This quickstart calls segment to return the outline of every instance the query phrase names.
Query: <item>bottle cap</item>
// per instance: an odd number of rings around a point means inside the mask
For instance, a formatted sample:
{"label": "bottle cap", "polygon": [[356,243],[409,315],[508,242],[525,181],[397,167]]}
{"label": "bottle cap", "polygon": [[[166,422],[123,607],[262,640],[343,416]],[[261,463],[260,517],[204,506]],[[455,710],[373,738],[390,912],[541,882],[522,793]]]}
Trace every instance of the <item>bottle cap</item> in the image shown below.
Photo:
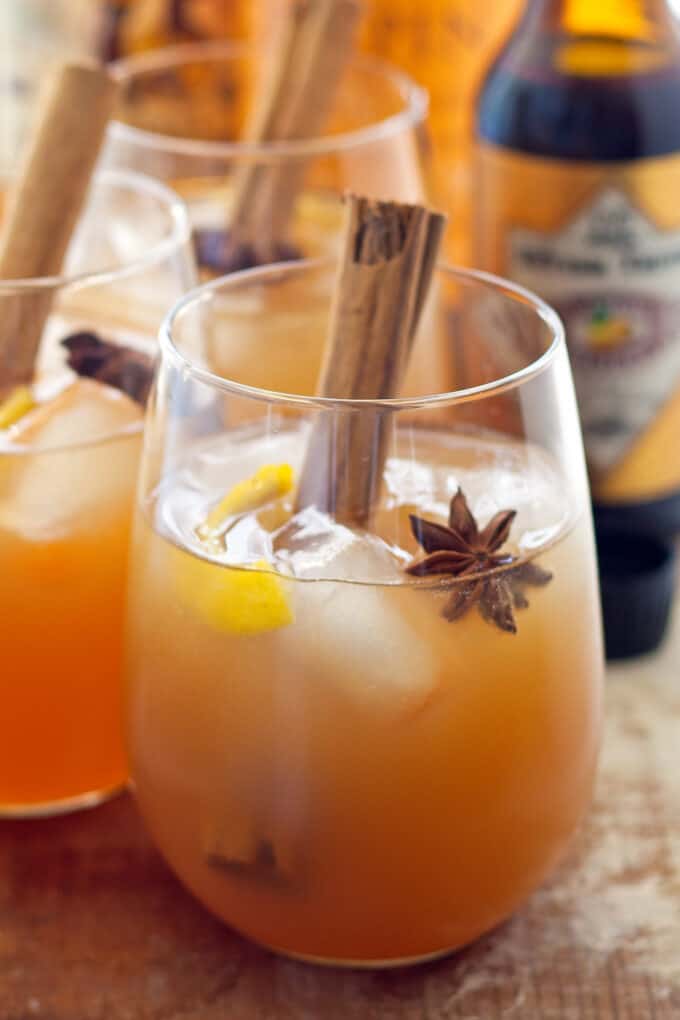
{"label": "bottle cap", "polygon": [[612,660],[629,658],[651,652],[659,646],[666,631],[673,599],[675,579],[675,550],[672,544],[656,536],[604,530],[599,532],[597,538],[606,651],[607,659]]}

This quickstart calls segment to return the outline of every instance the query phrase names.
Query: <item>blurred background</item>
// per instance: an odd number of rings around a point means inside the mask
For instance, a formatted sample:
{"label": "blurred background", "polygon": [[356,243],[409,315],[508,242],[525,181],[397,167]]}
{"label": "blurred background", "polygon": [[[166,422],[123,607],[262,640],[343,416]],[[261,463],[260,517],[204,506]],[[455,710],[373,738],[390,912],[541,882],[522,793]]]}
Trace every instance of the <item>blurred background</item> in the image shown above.
{"label": "blurred background", "polygon": [[[4,0],[0,6],[0,165],[3,176],[13,168],[39,83],[54,63],[66,57],[95,54],[109,60],[181,42],[207,38],[245,39],[262,44],[273,31],[284,0],[185,0],[179,3],[166,0]],[[433,192],[452,217],[450,255],[467,262],[470,229],[470,177],[469,162],[474,100],[484,72],[521,13],[522,0],[487,0],[482,4],[472,4],[465,0],[367,0],[359,40],[363,50],[387,59],[407,72],[430,91]]]}

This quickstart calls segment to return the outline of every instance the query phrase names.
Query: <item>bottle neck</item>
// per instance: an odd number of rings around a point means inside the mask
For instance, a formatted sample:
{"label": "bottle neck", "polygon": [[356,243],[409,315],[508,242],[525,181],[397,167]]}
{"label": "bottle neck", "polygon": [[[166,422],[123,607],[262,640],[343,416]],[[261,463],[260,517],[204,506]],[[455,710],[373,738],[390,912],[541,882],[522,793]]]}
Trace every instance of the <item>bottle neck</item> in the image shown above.
{"label": "bottle neck", "polygon": [[677,22],[671,7],[670,0],[530,0],[526,18],[540,31],[557,32],[579,36],[605,36],[609,38],[633,39],[654,42],[664,33],[677,31]]}
{"label": "bottle neck", "polygon": [[529,0],[524,19],[511,44],[516,64],[536,57],[536,45],[545,51],[546,57],[556,69],[571,76],[608,76],[635,75],[655,72],[671,65],[680,65],[680,43],[679,24],[671,6],[671,0]]}

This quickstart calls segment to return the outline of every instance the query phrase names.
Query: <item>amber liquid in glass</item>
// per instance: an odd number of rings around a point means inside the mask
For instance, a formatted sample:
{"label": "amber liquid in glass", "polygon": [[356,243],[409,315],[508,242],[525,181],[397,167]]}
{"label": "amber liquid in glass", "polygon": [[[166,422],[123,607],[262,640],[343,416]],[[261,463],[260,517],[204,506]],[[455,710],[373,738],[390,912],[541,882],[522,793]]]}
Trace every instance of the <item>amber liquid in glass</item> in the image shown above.
{"label": "amber liquid in glass", "polygon": [[[3,707],[0,746],[0,815],[50,813],[96,802],[126,783],[127,766],[121,730],[122,632],[131,507],[141,440],[141,411],[122,395],[99,396],[99,385],[88,380],[54,399],[74,403],[63,411],[82,430],[83,446],[18,451],[3,439],[0,448],[0,559],[3,581],[0,591],[0,632],[3,660]],[[88,444],[86,419],[101,412],[130,433]],[[34,413],[37,431],[60,431],[48,402]]]}
{"label": "amber liquid in glass", "polygon": [[[254,570],[241,570],[201,549],[193,529],[219,495],[202,489],[211,477],[229,486],[267,460],[290,462],[298,472],[305,437],[292,428],[262,442],[252,430],[193,451],[189,466],[140,512],[136,532],[130,615],[129,743],[137,796],[153,835],[179,876],[210,910],[257,941],[289,954],[330,961],[376,964],[426,958],[463,945],[507,916],[556,864],[589,802],[599,738],[600,662],[596,584],[589,557],[590,525],[565,507],[548,458],[510,443],[423,434],[404,459],[391,458],[385,471],[390,498],[375,520],[375,534],[358,538],[311,509],[297,538],[271,538],[288,513],[282,506],[243,516],[228,534],[230,562],[249,561]],[[550,584],[529,594],[530,608],[517,612],[518,634],[503,633],[474,611],[452,624],[440,614],[454,582],[438,579],[413,585],[402,570],[415,551],[407,513],[428,505],[436,518],[446,515],[452,471],[479,508],[488,494],[502,492],[522,502],[515,548],[554,574]],[[293,615],[281,619],[281,597]]]}
{"label": "amber liquid in glass", "polygon": [[133,497],[141,446],[143,408],[127,395],[91,379],[77,378],[65,366],[61,339],[96,323],[103,336],[124,336],[127,343],[146,351],[157,313],[143,293],[127,306],[85,287],[55,308],[44,335],[32,390],[37,405],[0,433],[0,638],[3,660],[2,678],[3,710],[0,720],[0,816],[53,814],[95,804],[123,787],[129,775],[122,730],[123,621]]}

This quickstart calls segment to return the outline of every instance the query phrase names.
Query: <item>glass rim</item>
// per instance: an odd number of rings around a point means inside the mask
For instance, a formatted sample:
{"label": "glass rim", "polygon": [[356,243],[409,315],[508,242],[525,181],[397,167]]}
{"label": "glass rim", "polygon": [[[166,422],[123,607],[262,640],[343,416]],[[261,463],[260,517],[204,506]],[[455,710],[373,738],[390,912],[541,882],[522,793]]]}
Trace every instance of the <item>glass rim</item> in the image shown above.
{"label": "glass rim", "polygon": [[551,342],[541,354],[516,371],[487,382],[466,388],[414,397],[401,397],[374,399],[339,398],[280,392],[252,386],[226,378],[198,365],[176,345],[173,332],[177,319],[193,306],[198,306],[216,293],[238,288],[239,284],[264,283],[270,279],[337,265],[337,259],[325,257],[272,264],[226,275],[198,286],[181,297],[165,316],[159,332],[160,357],[157,365],[166,357],[179,364],[185,372],[202,383],[233,396],[259,400],[266,403],[311,409],[345,411],[368,409],[398,411],[424,410],[481,400],[513,390],[545,371],[566,344],[564,326],[556,311],[534,292],[501,277],[484,271],[437,263],[437,273],[463,283],[477,283],[504,294],[510,299],[528,305],[550,330]]}
{"label": "glass rim", "polygon": [[[109,125],[108,131],[111,138],[135,143],[140,148],[163,150],[179,156],[220,158],[233,160],[240,159],[249,161],[323,156],[363,146],[392,137],[425,121],[429,107],[429,93],[397,67],[378,58],[359,55],[350,62],[349,67],[371,69],[381,74],[395,85],[403,101],[403,108],[396,113],[352,131],[299,140],[266,142],[222,141],[178,137],[150,131],[127,124],[114,118]],[[205,41],[168,47],[120,59],[109,66],[119,85],[146,71],[181,65],[197,54],[212,62],[219,58],[232,60],[259,53],[246,42],[228,41]]]}
{"label": "glass rim", "polygon": [[[122,266],[111,269],[43,277],[12,280],[0,280],[0,298],[17,293],[38,293],[70,287],[94,286],[115,282],[157,265],[191,241],[191,228],[187,210],[179,196],[162,182],[149,176],[128,170],[102,170],[95,172],[92,184],[101,181],[128,187],[131,192],[153,196],[161,200],[170,213],[171,227],[167,236],[141,255]],[[94,436],[67,442],[43,445],[11,440],[0,446],[0,457],[14,457],[41,456],[78,451],[91,447],[103,447],[119,441],[130,439],[142,434],[144,425],[144,412],[142,408],[139,421]]]}
{"label": "glass rim", "polygon": [[102,169],[95,172],[90,185],[95,187],[100,183],[117,185],[139,194],[147,194],[160,200],[170,212],[171,224],[168,234],[146,251],[123,265],[106,269],[57,274],[49,276],[6,280],[0,278],[0,297],[16,292],[38,292],[74,286],[103,285],[131,276],[157,265],[191,241],[191,227],[187,209],[180,197],[162,181],[136,171],[124,169]]}

